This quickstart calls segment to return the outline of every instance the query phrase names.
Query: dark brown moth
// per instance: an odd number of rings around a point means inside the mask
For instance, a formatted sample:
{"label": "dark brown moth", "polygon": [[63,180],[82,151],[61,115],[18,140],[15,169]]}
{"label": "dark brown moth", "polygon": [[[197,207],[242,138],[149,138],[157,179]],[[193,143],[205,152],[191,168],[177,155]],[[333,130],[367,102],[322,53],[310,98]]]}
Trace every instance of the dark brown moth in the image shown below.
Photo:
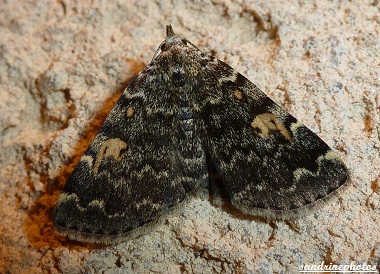
{"label": "dark brown moth", "polygon": [[255,85],[228,65],[212,56],[205,54],[183,37],[175,35],[171,26],[167,26],[167,37],[160,45],[152,60],[130,83],[104,122],[98,134],[80,160],[60,194],[53,216],[55,228],[60,233],[81,241],[108,243],[119,242],[132,230],[154,220],[169,209],[181,202],[190,191],[203,187],[220,190],[228,196],[235,207],[245,213],[277,219],[293,218],[321,204],[346,182],[348,175],[345,165],[335,152],[318,136],[274,102]]}

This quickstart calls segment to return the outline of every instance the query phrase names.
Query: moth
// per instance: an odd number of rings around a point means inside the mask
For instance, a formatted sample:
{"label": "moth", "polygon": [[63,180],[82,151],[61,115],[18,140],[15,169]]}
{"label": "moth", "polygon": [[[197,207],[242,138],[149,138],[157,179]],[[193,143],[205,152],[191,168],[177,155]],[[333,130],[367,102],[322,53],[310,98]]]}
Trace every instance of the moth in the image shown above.
{"label": "moth", "polygon": [[205,54],[185,38],[175,35],[170,24],[166,28],[167,36],[154,55],[152,61],[134,78],[118,100],[93,141],[79,161],[60,194],[53,215],[54,228],[61,234],[73,239],[89,242],[110,243],[119,242],[131,231],[155,220],[170,208],[180,203],[189,192],[198,188],[207,188],[226,195],[236,208],[247,214],[277,219],[293,218],[314,208],[333,195],[348,180],[348,171],[342,160],[323,140],[274,102],[255,85],[228,65],[212,56]]}

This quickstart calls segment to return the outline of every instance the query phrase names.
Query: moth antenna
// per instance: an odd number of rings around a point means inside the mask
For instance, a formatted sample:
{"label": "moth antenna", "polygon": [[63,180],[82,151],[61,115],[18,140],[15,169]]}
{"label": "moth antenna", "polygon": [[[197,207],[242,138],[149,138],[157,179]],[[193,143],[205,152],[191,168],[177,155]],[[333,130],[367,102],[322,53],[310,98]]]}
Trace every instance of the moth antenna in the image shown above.
{"label": "moth antenna", "polygon": [[171,37],[175,36],[175,34],[171,25],[167,25],[166,28],[167,37]]}

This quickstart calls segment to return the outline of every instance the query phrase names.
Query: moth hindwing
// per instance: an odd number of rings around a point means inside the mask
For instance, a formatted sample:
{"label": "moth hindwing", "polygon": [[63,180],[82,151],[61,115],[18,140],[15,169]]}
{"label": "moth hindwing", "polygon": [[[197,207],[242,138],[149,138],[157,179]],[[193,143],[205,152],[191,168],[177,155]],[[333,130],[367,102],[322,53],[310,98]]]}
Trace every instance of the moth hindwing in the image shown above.
{"label": "moth hindwing", "polygon": [[290,218],[317,206],[346,182],[348,175],[345,165],[324,141],[275,103],[252,83],[225,63],[203,53],[187,40],[174,34],[171,26],[167,26],[167,37],[161,44],[150,63],[130,83],[104,122],[99,132],[80,160],[60,194],[53,216],[54,224],[57,231],[74,239],[91,242],[111,243],[121,241],[130,231],[154,220],[169,208],[175,206],[184,199],[187,193],[199,187],[224,190],[234,206],[245,213],[279,219]]}

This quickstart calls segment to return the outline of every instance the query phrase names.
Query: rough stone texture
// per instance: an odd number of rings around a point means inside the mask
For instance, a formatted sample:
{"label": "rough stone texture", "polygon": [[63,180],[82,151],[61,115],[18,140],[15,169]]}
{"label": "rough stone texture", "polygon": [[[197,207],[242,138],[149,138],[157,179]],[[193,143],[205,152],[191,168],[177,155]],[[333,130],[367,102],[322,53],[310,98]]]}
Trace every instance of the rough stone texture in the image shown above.
{"label": "rough stone texture", "polygon": [[[380,4],[376,1],[288,1],[194,1],[174,4],[170,1],[94,1],[90,4],[80,1],[9,1],[0,2],[0,213],[0,273],[140,273],[296,273],[300,264],[348,264],[352,261],[379,266],[380,254],[380,58]],[[211,53],[235,68],[261,87],[268,95],[316,132],[330,145],[339,151],[350,170],[352,182],[344,193],[316,213],[293,222],[268,222],[242,215],[225,202],[222,206],[202,191],[189,199],[175,212],[166,216],[164,222],[142,236],[116,246],[104,247],[74,242],[54,234],[51,219],[52,210],[65,181],[122,91],[137,72],[151,60],[154,52],[164,38],[166,24],[172,24],[175,32],[184,36],[206,52]]]}

